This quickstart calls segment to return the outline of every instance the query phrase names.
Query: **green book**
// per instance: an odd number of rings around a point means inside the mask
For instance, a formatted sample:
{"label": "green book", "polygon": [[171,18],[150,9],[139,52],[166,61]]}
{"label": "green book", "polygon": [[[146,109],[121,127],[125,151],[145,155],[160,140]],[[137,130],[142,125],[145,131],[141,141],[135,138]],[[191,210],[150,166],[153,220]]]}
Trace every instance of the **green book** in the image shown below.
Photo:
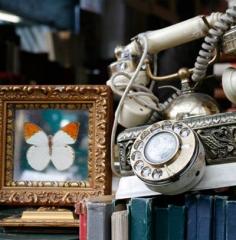
{"label": "green book", "polygon": [[153,199],[151,198],[132,198],[130,204],[130,217],[130,239],[133,240],[152,240],[152,203]]}
{"label": "green book", "polygon": [[183,240],[185,239],[185,235],[186,211],[185,206],[181,206],[169,205],[168,227],[168,230],[169,236],[168,240]]}
{"label": "green book", "polygon": [[155,206],[153,209],[153,235],[154,233],[153,239],[168,240],[169,238],[168,220],[169,216],[168,217],[169,208],[165,207],[159,207]]}

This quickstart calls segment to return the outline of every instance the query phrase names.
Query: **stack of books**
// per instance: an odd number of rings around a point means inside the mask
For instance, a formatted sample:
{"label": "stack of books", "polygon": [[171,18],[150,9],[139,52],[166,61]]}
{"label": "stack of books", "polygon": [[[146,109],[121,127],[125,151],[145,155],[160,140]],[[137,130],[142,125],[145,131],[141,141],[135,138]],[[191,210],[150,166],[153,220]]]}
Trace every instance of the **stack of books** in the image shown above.
{"label": "stack of books", "polygon": [[93,197],[88,199],[81,202],[78,202],[75,206],[75,213],[79,215],[80,222],[79,237],[80,240],[111,240],[111,217],[113,210],[113,205],[112,201],[113,197],[111,195],[107,195],[109,196]]}
{"label": "stack of books", "polygon": [[236,200],[231,199],[227,196],[201,194],[199,193],[193,194],[188,194],[169,197],[168,196],[140,197],[123,200],[107,200],[87,201],[86,205],[87,207],[87,235],[80,238],[80,240],[88,239],[105,240],[154,240],[158,239],[163,240],[236,240]]}

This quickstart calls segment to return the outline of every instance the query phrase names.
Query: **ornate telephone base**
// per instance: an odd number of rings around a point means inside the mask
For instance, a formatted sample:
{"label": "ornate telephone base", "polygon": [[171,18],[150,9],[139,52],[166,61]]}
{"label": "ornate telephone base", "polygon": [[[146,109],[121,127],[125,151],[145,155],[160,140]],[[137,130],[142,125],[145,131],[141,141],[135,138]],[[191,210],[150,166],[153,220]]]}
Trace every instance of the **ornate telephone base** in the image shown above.
{"label": "ornate telephone base", "polygon": [[236,113],[223,113],[212,115],[187,118],[180,121],[175,121],[165,120],[145,127],[125,130],[118,137],[118,143],[120,150],[120,166],[122,170],[127,169],[131,176],[133,173],[138,178],[152,191],[170,195],[182,193],[190,190],[201,181],[202,177],[209,178],[206,173],[206,164],[214,171],[209,173],[211,177],[203,184],[205,189],[213,188],[212,179],[217,182],[218,179],[222,179],[219,187],[223,187],[236,184],[236,177],[235,173],[226,175],[226,172],[232,170],[227,168],[231,163],[233,169],[236,170]]}
{"label": "ornate telephone base", "polygon": [[[236,162],[236,113],[221,113],[219,114],[187,118],[180,121],[186,124],[196,132],[200,139],[204,147],[206,156],[206,165],[214,164],[218,164]],[[130,163],[130,151],[133,144],[138,135],[145,129],[148,127],[147,125],[143,126],[132,128],[127,129],[120,133],[117,138],[117,142],[119,147],[120,165],[121,171],[126,172],[130,172],[132,175],[132,169]]]}

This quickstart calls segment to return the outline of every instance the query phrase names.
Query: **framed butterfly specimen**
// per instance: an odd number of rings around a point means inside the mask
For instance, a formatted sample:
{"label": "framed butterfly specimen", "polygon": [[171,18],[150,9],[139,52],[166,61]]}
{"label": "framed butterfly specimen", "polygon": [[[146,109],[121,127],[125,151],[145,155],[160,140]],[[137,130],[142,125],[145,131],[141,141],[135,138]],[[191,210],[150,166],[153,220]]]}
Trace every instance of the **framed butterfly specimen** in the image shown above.
{"label": "framed butterfly specimen", "polygon": [[48,166],[50,161],[51,160],[55,167],[59,171],[63,171],[68,169],[72,166],[75,159],[75,153],[73,149],[67,144],[72,144],[76,142],[79,128],[79,123],[75,122],[71,122],[66,125],[56,132],[54,136],[47,136],[43,130],[35,124],[28,122],[24,122],[24,135],[26,143],[33,145],[27,150],[26,157],[28,163],[30,167],[36,171],[42,171],[49,167]]}
{"label": "framed butterfly specimen", "polygon": [[0,204],[46,205],[69,206],[82,199],[99,195],[110,194],[111,188],[111,176],[109,166],[109,148],[110,128],[112,120],[112,98],[110,89],[106,86],[100,85],[82,85],[78,86],[1,86],[0,91],[0,168],[1,173],[0,184]]}

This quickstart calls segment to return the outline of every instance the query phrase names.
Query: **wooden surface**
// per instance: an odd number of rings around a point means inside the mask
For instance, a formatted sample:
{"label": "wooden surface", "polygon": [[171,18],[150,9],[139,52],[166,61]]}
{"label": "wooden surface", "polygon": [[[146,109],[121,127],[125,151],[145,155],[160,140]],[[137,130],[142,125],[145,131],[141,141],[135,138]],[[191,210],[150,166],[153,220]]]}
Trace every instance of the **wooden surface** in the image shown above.
{"label": "wooden surface", "polygon": [[[24,208],[13,208],[5,206],[0,206],[0,222],[2,223],[0,227],[0,239],[3,240],[35,240],[33,239],[48,240],[54,239],[57,240],[79,240],[79,220],[75,220],[72,224],[72,222],[64,223],[64,226],[61,222],[53,221],[55,222],[50,221],[42,223],[43,222],[20,222],[20,216]],[[18,220],[14,221],[10,220],[16,218],[18,217]],[[3,221],[4,217],[9,220]],[[5,226],[3,223],[5,222]]]}
{"label": "wooden surface", "polygon": [[0,233],[0,239],[9,240],[32,240],[36,239],[41,240],[49,240],[53,239],[58,240],[79,240],[78,235],[74,234],[31,234],[33,233],[29,234],[25,233],[26,234],[22,234],[19,232],[17,233]]}

